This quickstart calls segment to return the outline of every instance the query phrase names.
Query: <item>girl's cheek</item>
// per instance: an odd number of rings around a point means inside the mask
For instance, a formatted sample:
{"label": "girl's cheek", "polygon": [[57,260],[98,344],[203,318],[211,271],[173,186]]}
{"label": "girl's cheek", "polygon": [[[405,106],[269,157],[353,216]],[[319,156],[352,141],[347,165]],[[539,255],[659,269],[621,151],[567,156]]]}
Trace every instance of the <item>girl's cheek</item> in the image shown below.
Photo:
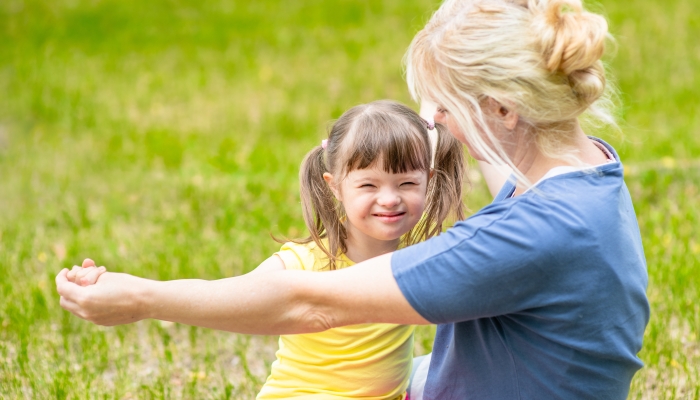
{"label": "girl's cheek", "polygon": [[421,212],[426,208],[426,202],[427,198],[425,193],[416,193],[413,197],[412,203],[414,204],[416,208],[420,208]]}

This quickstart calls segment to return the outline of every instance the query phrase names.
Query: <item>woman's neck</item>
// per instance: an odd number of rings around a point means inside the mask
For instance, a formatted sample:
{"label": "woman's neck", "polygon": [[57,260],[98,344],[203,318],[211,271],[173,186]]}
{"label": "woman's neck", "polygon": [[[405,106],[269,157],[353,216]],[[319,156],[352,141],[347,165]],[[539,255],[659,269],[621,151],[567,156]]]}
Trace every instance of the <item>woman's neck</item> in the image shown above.
{"label": "woman's neck", "polygon": [[[550,170],[556,167],[567,166],[593,166],[603,164],[607,162],[607,157],[601,151],[588,137],[576,122],[573,134],[573,141],[571,145],[573,151],[579,163],[575,164],[570,161],[550,157],[542,153],[537,146],[536,142],[528,135],[521,135],[522,139],[518,145],[516,154],[513,160],[515,165],[523,174],[527,179],[530,184],[534,184],[544,177]],[[515,196],[521,194],[527,189],[527,185],[519,182],[516,187]]]}
{"label": "woman's neck", "polygon": [[397,250],[400,242],[400,238],[385,241],[374,238],[364,234],[348,224],[347,228],[348,236],[346,241],[347,249],[346,254],[347,258],[356,263],[362,262],[375,257]]}

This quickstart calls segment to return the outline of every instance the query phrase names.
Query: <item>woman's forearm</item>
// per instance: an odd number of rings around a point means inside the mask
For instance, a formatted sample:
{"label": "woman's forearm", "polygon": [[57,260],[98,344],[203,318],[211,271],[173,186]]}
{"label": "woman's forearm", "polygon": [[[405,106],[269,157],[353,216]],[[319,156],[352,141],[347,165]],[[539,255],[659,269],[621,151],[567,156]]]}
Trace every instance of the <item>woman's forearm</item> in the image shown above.
{"label": "woman's forearm", "polygon": [[328,328],[317,315],[313,313],[310,296],[299,296],[303,277],[298,275],[309,275],[299,271],[282,271],[264,274],[253,274],[213,281],[195,280],[180,280],[159,282],[151,281],[146,285],[145,317],[234,332],[254,334],[289,334],[321,331]]}

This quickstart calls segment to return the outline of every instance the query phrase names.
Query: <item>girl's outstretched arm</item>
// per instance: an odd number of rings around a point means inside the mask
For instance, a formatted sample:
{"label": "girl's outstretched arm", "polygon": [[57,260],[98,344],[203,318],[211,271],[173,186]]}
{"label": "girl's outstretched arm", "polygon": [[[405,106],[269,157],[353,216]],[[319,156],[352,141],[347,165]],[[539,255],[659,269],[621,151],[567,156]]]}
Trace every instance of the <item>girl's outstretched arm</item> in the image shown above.
{"label": "girl's outstretched arm", "polygon": [[376,322],[404,324],[429,324],[410,305],[404,297],[392,275],[389,253],[358,264],[351,268],[328,272],[282,271],[246,275],[213,281],[195,280],[155,281],[119,273],[104,273],[94,285],[83,287],[70,282],[66,276],[67,268],[60,272],[56,279],[58,292],[61,296],[61,306],[79,317],[100,325],[120,325],[151,318],[234,332],[254,334],[291,334],[316,332],[339,326]]}

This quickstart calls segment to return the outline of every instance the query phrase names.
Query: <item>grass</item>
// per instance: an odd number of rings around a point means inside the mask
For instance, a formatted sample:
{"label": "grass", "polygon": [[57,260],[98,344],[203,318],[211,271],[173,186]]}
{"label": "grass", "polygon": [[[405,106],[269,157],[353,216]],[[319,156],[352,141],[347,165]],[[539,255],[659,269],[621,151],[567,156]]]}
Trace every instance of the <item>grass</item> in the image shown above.
{"label": "grass", "polygon": [[[52,2],[10,0],[0,4],[0,269],[0,398],[252,398],[266,375],[276,347],[276,338],[229,334],[150,320],[115,328],[98,328],[60,310],[52,279],[57,272],[89,256],[112,269],[158,279],[199,277],[213,279],[241,274],[253,268],[277,248],[268,233],[297,236],[302,230],[296,180],[297,168],[304,153],[321,140],[329,121],[351,106],[379,98],[391,98],[410,103],[399,65],[406,46],[437,3],[432,1],[249,2],[122,1],[70,0]],[[621,0],[596,6],[607,14],[618,44],[611,66],[623,94],[624,134],[608,138],[620,151],[627,166],[626,179],[634,199],[647,256],[650,279],[648,292],[653,312],[640,356],[647,366],[633,380],[630,399],[700,399],[700,280],[697,206],[700,188],[700,73],[700,4],[692,0],[662,2]],[[488,202],[486,188],[473,171],[474,185],[466,201],[473,210]],[[419,330],[416,354],[431,350],[432,328]]]}

